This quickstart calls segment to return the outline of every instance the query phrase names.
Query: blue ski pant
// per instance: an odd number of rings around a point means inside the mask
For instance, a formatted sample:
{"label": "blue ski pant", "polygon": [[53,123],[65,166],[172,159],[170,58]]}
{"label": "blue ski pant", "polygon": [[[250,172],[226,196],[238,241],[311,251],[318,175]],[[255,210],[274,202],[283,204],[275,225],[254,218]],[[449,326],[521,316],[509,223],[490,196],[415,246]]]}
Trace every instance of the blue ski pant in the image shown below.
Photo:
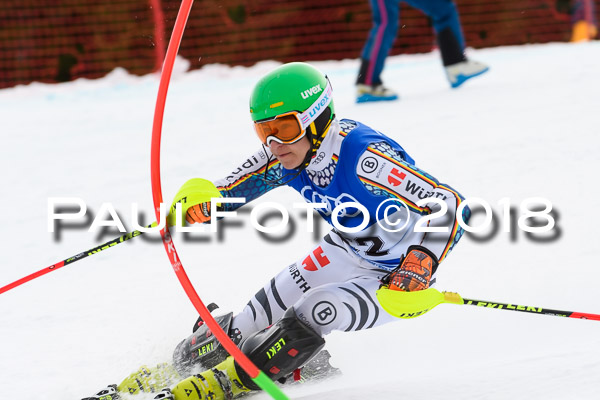
{"label": "blue ski pant", "polygon": [[[380,76],[384,66],[384,62],[392,47],[397,35],[399,24],[400,0],[370,0],[372,11],[373,26],[363,49],[361,58],[368,61],[368,65],[364,79],[367,85],[376,85],[381,83]],[[456,4],[450,0],[401,0],[420,10],[432,19],[434,29],[437,34],[447,28],[451,29],[460,46],[464,50],[465,44]]]}

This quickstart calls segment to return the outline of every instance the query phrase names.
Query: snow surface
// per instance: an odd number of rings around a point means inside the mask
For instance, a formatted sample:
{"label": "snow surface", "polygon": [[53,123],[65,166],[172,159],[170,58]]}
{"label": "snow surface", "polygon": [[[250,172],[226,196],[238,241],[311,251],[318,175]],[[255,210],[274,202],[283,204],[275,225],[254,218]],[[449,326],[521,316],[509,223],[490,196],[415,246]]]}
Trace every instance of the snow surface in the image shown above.
{"label": "snow surface", "polygon": [[[442,72],[438,53],[392,57],[387,62],[383,80],[402,94],[399,102],[355,105],[353,84],[359,61],[351,60],[314,63],[332,79],[337,116],[356,119],[376,128],[400,142],[423,169],[470,197],[479,197],[491,204],[497,222],[503,221],[498,200],[508,197],[515,208],[529,196],[550,199],[558,217],[555,237],[546,242],[535,241],[513,226],[512,232],[492,231],[484,241],[465,237],[439,269],[438,289],[460,292],[464,297],[600,314],[597,286],[600,275],[595,249],[600,241],[600,192],[595,181],[599,170],[600,41],[581,44],[551,44],[471,50],[470,57],[490,64],[491,72],[451,91]],[[131,204],[137,202],[151,223],[150,154],[151,127],[158,82],[156,74],[137,78],[117,69],[106,78],[51,85],[36,83],[0,91],[2,213],[0,286],[116,237],[116,232],[101,237],[82,228],[63,231],[59,242],[48,231],[48,197],[80,197],[97,214],[103,203],[111,203],[131,230]],[[142,236],[56,271],[0,296],[0,399],[78,399],[125,377],[142,364],[151,365],[170,358],[174,346],[188,334],[197,315],[174,275],[161,243],[146,241]],[[442,305],[425,316],[357,333],[333,333],[326,344],[344,375],[331,382],[285,389],[291,398],[352,399],[596,399],[600,397],[600,323],[464,306]],[[164,200],[169,203],[181,184],[191,177],[220,178],[258,148],[246,106],[253,83],[277,63],[265,62],[250,68],[211,66],[190,73],[180,64],[171,83],[163,129],[162,176]],[[236,311],[273,275],[307,252],[315,242],[298,210],[290,206],[302,198],[290,189],[284,187],[265,196],[263,200],[284,202],[298,225],[289,242],[269,243],[251,228],[248,214],[242,214],[240,225],[225,228],[222,240],[198,234],[196,243],[175,239],[184,267],[202,298]]]}

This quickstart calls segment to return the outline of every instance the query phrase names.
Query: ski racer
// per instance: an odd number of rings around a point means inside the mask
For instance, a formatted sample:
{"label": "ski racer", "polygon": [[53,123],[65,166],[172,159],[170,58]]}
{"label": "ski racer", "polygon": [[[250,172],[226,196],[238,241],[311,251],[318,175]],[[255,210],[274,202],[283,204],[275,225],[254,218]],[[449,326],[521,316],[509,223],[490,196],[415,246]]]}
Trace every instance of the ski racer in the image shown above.
{"label": "ski racer", "polygon": [[[233,211],[243,204],[227,202],[227,198],[244,197],[247,203],[282,185],[290,186],[299,192],[333,228],[317,245],[266,283],[239,313],[218,316],[217,321],[255,365],[275,381],[296,375],[299,368],[318,358],[325,343],[324,336],[335,330],[350,332],[371,328],[396,320],[377,302],[376,291],[384,284],[394,289],[407,292],[426,289],[434,283],[437,264],[445,259],[463,234],[456,217],[463,197],[456,191],[415,166],[415,162],[395,140],[357,121],[336,118],[330,81],[321,71],[306,63],[288,63],[265,75],[255,86],[250,99],[250,113],[262,148],[224,178],[213,182],[197,178],[185,183],[174,199],[169,217],[171,226],[179,203],[182,216],[190,223],[207,223],[212,219],[211,198],[222,198],[218,210]],[[159,392],[155,398],[183,400],[228,399],[259,388],[224,350],[200,319],[193,334],[175,348],[173,363],[150,368],[143,367],[120,384],[111,386],[103,392],[114,398],[120,393]],[[447,218],[425,218],[444,209]],[[424,216],[426,232],[416,229]],[[463,220],[468,220],[469,209],[463,206]],[[170,389],[160,390],[177,380],[181,381]],[[405,221],[405,226],[399,230],[396,221]],[[396,205],[384,210],[386,204]]]}

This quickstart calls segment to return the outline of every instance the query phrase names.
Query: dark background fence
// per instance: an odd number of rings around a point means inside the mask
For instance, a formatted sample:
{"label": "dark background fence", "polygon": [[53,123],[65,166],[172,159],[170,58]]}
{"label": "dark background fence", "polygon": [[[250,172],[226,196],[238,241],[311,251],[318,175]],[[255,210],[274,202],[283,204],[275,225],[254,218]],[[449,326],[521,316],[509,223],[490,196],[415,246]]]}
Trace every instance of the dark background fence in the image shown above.
{"label": "dark background fence", "polygon": [[[63,82],[81,77],[98,78],[120,66],[133,74],[143,75],[156,70],[161,60],[180,5],[180,0],[1,0],[0,5],[0,88],[37,81],[46,82]],[[191,62],[191,67],[195,69],[207,64],[251,65],[260,60],[302,61],[358,58],[371,24],[371,11],[367,0],[197,0],[194,5],[179,53]],[[531,43],[564,42],[569,40],[571,28],[569,17],[557,11],[554,0],[457,0],[467,44],[475,48]],[[429,52],[436,45],[429,20],[419,11],[403,4],[401,14],[401,29],[391,54]],[[595,0],[596,11],[600,10],[600,0]]]}

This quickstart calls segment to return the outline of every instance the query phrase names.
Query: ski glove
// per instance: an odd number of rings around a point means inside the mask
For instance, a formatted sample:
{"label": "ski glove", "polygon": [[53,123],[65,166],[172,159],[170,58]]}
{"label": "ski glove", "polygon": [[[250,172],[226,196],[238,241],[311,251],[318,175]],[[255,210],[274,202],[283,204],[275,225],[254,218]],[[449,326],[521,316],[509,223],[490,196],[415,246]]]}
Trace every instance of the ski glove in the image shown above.
{"label": "ski glove", "polygon": [[429,286],[431,278],[438,265],[438,261],[436,256],[431,251],[424,247],[419,245],[413,245],[408,248],[406,256],[402,260],[399,267],[392,271],[390,275],[385,279],[389,285],[389,290],[398,290],[410,292],[427,289]]}
{"label": "ski glove", "polygon": [[184,216],[187,223],[205,223],[211,220],[211,199],[224,197],[222,195],[212,182],[199,178],[195,178],[187,181],[180,189],[174,199],[167,217],[167,224],[173,227],[176,223],[176,207],[177,203],[181,203],[182,222]]}

